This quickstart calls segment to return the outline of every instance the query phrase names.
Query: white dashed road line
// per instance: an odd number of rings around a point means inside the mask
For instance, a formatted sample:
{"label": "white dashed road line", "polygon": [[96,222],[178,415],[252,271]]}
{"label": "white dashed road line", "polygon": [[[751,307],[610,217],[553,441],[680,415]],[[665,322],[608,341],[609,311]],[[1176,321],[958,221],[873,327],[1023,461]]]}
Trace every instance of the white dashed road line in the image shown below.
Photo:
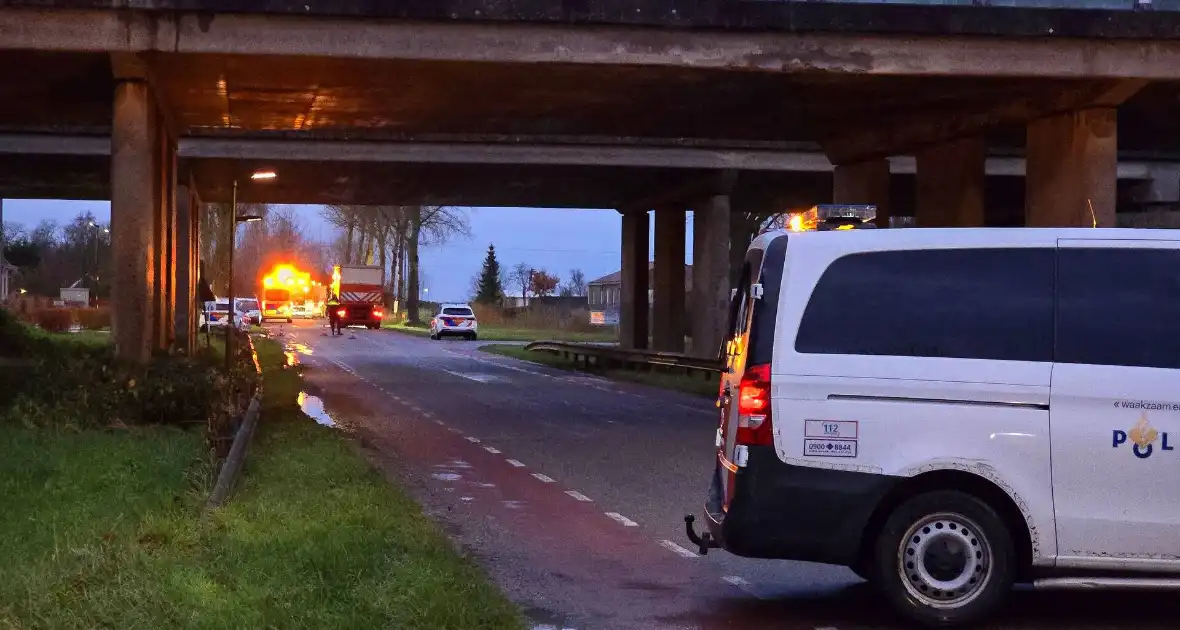
{"label": "white dashed road line", "polygon": [[465,438],[465,439],[470,442],[475,443],[479,443],[481,440],[477,438],[470,436],[469,436]]}
{"label": "white dashed road line", "polygon": [[484,449],[485,450],[490,453],[495,454],[499,454],[502,452],[501,451],[493,447],[489,446],[485,446]]}
{"label": "white dashed road line", "polygon": [[520,468],[521,467],[525,467],[524,463],[514,459],[508,459],[507,462],[508,463],[514,467]]}
{"label": "white dashed road line", "polygon": [[625,527],[637,527],[641,525],[617,512],[607,512],[607,518],[618,521],[618,523]]}
{"label": "white dashed road line", "polygon": [[451,432],[456,434],[460,434],[462,432],[458,429],[453,427],[449,429]]}
{"label": "white dashed road line", "polygon": [[740,587],[744,587],[749,585],[750,583],[743,578],[739,576],[724,576],[722,580],[732,585]]}
{"label": "white dashed road line", "polygon": [[614,520],[627,527],[637,527],[639,524],[618,513],[614,512],[609,512],[604,514],[613,520]]}
{"label": "white dashed road line", "polygon": [[540,473],[533,473],[532,476],[537,479],[545,483],[554,483],[555,481],[554,479]]}
{"label": "white dashed road line", "polygon": [[658,543],[668,550],[687,559],[696,559],[699,555],[669,540],[662,540]]}
{"label": "white dashed road line", "polygon": [[592,500],[587,496],[577,491],[573,490],[567,490],[566,494],[575,499],[579,501],[586,502],[591,502]]}

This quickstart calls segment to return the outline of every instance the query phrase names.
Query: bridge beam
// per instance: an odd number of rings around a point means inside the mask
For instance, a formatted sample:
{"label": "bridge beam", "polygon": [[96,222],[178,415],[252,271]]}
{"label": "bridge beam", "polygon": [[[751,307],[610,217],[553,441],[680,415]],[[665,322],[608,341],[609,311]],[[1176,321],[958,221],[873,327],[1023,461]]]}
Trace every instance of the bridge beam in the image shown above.
{"label": "bridge beam", "polygon": [[657,29],[643,26],[603,25],[537,24],[510,20],[453,22],[433,18],[382,20],[188,11],[154,11],[127,9],[45,9],[41,7],[0,7],[0,49],[52,51],[256,55],[382,59],[611,65],[756,71],[780,74],[830,72],[882,76],[918,76],[1180,79],[1180,41],[1158,38],[1145,45],[1141,39],[1029,36],[962,37],[906,33],[889,34],[856,32],[789,32],[790,15],[783,16],[784,23],[743,28]]}
{"label": "bridge beam", "polygon": [[959,138],[970,137],[1002,125],[1025,124],[1035,119],[1053,116],[1087,107],[1117,107],[1147,84],[1141,80],[1086,81],[1072,90],[1046,89],[1020,94],[1004,94],[967,103],[956,112],[914,112],[887,125],[868,128],[856,125],[845,126],[839,135],[830,137],[820,142],[831,162],[839,164],[859,162],[892,156],[912,154],[926,147],[940,145]]}

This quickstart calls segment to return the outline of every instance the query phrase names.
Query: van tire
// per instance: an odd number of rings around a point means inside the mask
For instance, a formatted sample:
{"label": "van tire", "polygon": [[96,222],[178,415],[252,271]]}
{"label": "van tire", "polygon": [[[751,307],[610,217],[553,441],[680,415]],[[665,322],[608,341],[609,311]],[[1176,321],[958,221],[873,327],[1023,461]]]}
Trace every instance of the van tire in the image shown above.
{"label": "van tire", "polygon": [[[890,605],[902,615],[926,627],[941,628],[977,622],[998,609],[1010,593],[1016,574],[1016,554],[1012,535],[1001,516],[988,504],[975,496],[961,492],[945,490],[928,492],[912,497],[897,507],[886,521],[876,542],[870,582],[875,584]],[[929,544],[936,553],[944,543],[954,548],[974,550],[974,556],[951,558],[937,579],[950,581],[963,580],[953,591],[932,589],[929,567],[901,558],[925,556]],[[966,599],[959,605],[949,605],[957,598]]]}

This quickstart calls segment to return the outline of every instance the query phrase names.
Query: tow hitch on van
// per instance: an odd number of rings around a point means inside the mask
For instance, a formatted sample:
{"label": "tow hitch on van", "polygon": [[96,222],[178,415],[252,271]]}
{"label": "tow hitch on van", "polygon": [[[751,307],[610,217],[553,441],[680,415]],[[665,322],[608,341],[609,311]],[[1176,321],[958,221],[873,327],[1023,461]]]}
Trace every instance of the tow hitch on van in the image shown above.
{"label": "tow hitch on van", "polygon": [[687,536],[692,543],[698,547],[698,552],[702,555],[707,555],[709,549],[720,547],[708,531],[698,535],[694,529],[695,516],[691,515],[687,515],[684,517]]}

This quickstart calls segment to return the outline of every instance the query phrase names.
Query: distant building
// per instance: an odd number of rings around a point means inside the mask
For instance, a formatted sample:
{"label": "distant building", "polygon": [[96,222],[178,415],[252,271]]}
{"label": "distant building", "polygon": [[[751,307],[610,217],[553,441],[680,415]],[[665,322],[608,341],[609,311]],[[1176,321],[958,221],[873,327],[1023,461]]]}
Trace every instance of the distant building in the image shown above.
{"label": "distant building", "polygon": [[[590,323],[600,325],[618,325],[621,299],[621,271],[617,271],[587,283],[588,303],[590,311]],[[650,310],[652,301],[654,281],[654,262],[649,262],[648,269],[648,306]],[[692,265],[685,264],[685,295],[686,303],[692,288]]]}

